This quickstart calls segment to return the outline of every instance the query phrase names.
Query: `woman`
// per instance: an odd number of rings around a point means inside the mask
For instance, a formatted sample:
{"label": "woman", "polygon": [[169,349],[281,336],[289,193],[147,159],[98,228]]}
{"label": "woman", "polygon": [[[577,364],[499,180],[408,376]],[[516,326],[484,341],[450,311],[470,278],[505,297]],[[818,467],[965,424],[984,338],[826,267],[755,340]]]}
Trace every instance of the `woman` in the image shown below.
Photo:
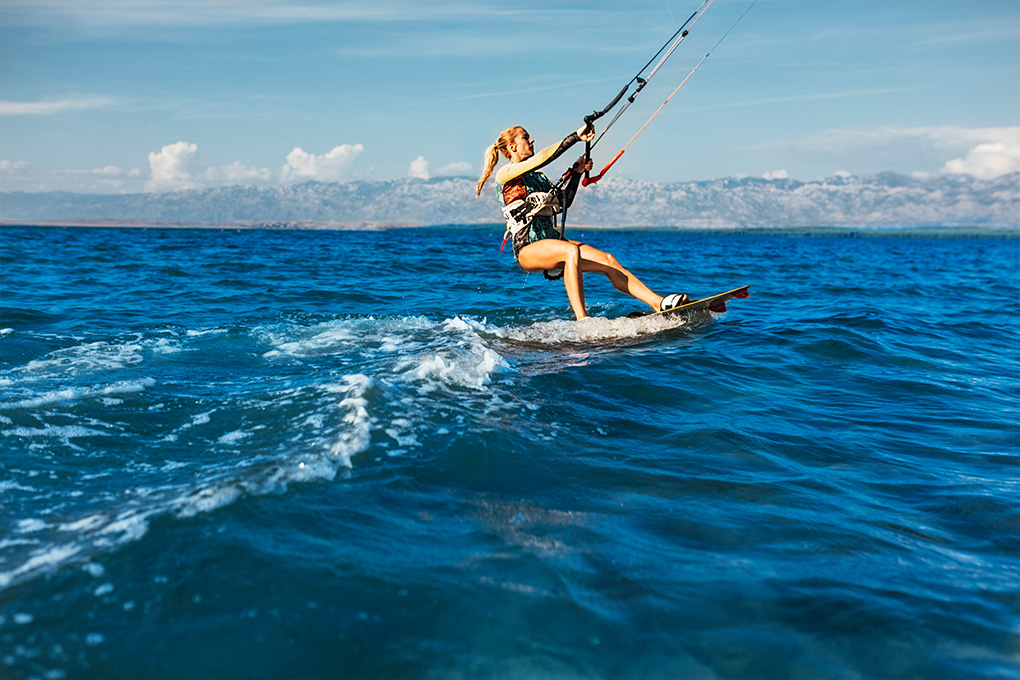
{"label": "woman", "polygon": [[627,270],[611,255],[585,244],[565,238],[556,224],[555,214],[571,204],[583,172],[591,168],[591,159],[579,158],[568,172],[565,187],[560,191],[538,170],[552,162],[579,140],[591,141],[596,133],[591,125],[580,129],[559,142],[535,153],[533,140],[521,126],[515,126],[502,131],[495,144],[486,150],[483,170],[477,185],[477,196],[491,175],[500,153],[512,162],[498,169],[495,179],[508,224],[508,238],[512,238],[513,251],[519,265],[528,272],[545,271],[547,278],[555,279],[563,276],[568,297],[577,320],[587,317],[583,286],[583,273],[594,272],[605,275],[615,288],[646,303],[654,310],[670,309],[690,300],[686,294],[658,295]]}

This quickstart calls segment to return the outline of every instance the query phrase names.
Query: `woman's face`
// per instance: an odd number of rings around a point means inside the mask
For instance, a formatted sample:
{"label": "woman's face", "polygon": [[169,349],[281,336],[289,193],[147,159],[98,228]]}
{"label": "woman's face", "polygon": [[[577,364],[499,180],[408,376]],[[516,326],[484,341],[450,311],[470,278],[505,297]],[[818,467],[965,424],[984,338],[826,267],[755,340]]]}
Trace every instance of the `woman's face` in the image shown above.
{"label": "woman's face", "polygon": [[534,143],[524,128],[518,128],[509,146],[509,150],[514,162],[519,162],[527,159],[534,155]]}

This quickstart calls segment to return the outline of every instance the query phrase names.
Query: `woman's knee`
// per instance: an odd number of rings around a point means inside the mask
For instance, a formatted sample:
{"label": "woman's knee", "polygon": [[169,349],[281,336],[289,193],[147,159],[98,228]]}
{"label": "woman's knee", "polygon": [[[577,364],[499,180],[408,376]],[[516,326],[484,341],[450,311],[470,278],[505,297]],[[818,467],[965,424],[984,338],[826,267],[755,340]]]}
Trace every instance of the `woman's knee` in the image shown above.
{"label": "woman's knee", "polygon": [[617,259],[611,254],[586,245],[578,243],[579,251],[583,259],[588,262],[593,270],[598,269],[623,269]]}
{"label": "woman's knee", "polygon": [[581,251],[581,245],[570,243],[566,249],[566,253],[565,257],[567,264],[576,266],[580,263],[582,258]]}
{"label": "woman's knee", "polygon": [[601,271],[610,281],[615,287],[619,288],[626,285],[630,277],[630,273],[626,270],[612,254],[606,253],[602,265]]}

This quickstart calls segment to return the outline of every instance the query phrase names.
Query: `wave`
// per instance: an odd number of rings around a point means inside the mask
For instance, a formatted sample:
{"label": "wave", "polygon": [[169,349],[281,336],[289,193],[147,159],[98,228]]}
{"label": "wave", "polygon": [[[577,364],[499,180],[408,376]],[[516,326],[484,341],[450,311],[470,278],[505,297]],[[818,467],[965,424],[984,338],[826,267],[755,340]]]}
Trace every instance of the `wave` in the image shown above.
{"label": "wave", "polygon": [[[330,319],[310,324],[287,320],[246,329],[159,329],[125,338],[81,339],[62,337],[51,341],[57,346],[41,356],[0,372],[7,396],[0,404],[0,435],[11,452],[19,450],[34,460],[10,466],[10,477],[0,489],[5,507],[14,511],[5,521],[0,554],[0,590],[91,558],[144,537],[152,521],[160,517],[188,518],[229,505],[244,497],[284,492],[293,484],[332,480],[373,444],[390,456],[405,455],[421,446],[420,430],[431,414],[471,395],[485,402],[493,378],[511,367],[478,333],[478,324],[454,318],[437,322],[421,317]],[[43,476],[35,468],[58,460],[79,470],[75,492],[66,493],[69,480],[59,475]],[[221,363],[219,379],[204,380],[196,365]]]}
{"label": "wave", "polygon": [[577,363],[563,357],[562,348],[610,349],[702,323],[704,319],[627,318],[554,321],[504,326],[458,316],[437,321],[422,316],[282,320],[250,327],[153,329],[123,337],[52,337],[50,351],[0,372],[9,397],[0,403],[0,435],[8,447],[28,454],[41,463],[60,459],[80,472],[78,491],[67,494],[65,478],[42,479],[28,466],[11,466],[12,477],[0,491],[6,506],[17,509],[7,522],[0,558],[0,590],[91,558],[145,537],[152,521],[161,517],[188,518],[233,504],[244,497],[283,493],[295,484],[329,481],[354,468],[356,457],[371,448],[389,457],[413,454],[430,435],[450,436],[449,414],[467,411],[485,414],[521,407],[510,386],[499,384],[499,378],[519,370],[563,370]]}

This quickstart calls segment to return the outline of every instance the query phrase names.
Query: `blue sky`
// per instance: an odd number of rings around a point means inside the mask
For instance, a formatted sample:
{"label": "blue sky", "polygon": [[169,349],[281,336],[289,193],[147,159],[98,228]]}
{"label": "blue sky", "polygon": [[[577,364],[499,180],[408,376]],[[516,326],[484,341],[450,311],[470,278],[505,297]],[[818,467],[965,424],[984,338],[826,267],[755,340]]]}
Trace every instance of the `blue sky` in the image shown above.
{"label": "blue sky", "polygon": [[[109,192],[163,190],[242,183],[275,184],[305,181],[388,180],[408,177],[477,176],[485,148],[505,126],[523,124],[541,146],[579,127],[583,115],[606,104],[699,4],[699,0],[531,1],[444,0],[337,2],[250,0],[5,0],[0,3],[0,190]],[[736,176],[790,177],[809,180],[841,173],[966,174],[989,177],[1020,170],[1020,4],[1015,0],[760,0],[610,171],[617,177],[669,182]],[[750,0],[715,0],[686,40],[596,149],[595,165],[600,167],[625,143],[751,4]]]}

